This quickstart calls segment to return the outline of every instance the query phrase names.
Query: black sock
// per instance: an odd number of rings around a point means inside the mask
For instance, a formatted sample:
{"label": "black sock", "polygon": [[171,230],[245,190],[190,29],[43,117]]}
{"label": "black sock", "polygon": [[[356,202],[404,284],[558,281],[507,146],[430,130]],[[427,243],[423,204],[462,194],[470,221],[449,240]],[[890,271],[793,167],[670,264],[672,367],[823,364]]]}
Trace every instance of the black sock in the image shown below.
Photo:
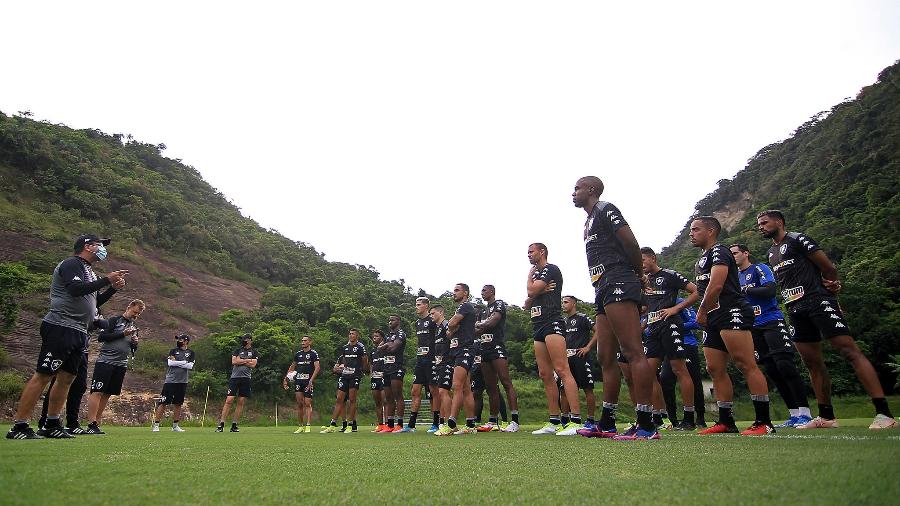
{"label": "black sock", "polygon": [[893,418],[887,402],[886,398],[882,397],[883,398],[872,398],[872,402],[875,408],[876,414],[881,414],[888,417]]}
{"label": "black sock", "polygon": [[592,417],[587,417],[585,422],[591,425],[595,425],[595,419]]}
{"label": "black sock", "polygon": [[351,428],[354,432],[355,431],[359,428],[357,426],[357,422],[356,420],[352,420],[351,424]]}
{"label": "black sock", "polygon": [[440,422],[440,412],[438,411],[433,411],[433,425],[438,425]]}
{"label": "black sock", "polygon": [[582,424],[582,421],[581,416],[582,415],[573,413],[570,417],[572,423],[578,424]]}
{"label": "black sock", "polygon": [[512,422],[519,423],[519,415],[518,411],[514,410],[510,412],[510,414]]}
{"label": "black sock", "polygon": [[403,425],[403,419],[402,417],[398,417],[397,420],[397,426],[402,427]]}
{"label": "black sock", "polygon": [[651,419],[654,425],[658,427],[662,426],[663,424],[663,418],[661,414],[659,413],[651,413]]}
{"label": "black sock", "polygon": [[818,408],[819,416],[820,417],[827,420],[834,420],[835,418],[832,404],[818,404]]}
{"label": "black sock", "polygon": [[607,431],[611,430],[615,427],[616,417],[616,412],[617,404],[603,402],[600,421],[599,424],[601,430]]}
{"label": "black sock", "polygon": [[[234,427],[237,427],[237,423],[236,421],[232,421],[232,425],[230,426]],[[95,427],[97,424],[95,421],[94,423]]]}
{"label": "black sock", "polygon": [[653,432],[657,429],[652,420],[652,412],[647,405],[638,405],[636,412],[637,424],[640,429],[649,432]]}
{"label": "black sock", "polygon": [[173,421],[173,425],[177,425],[178,424],[180,420],[176,420],[178,419],[174,420]]}
{"label": "black sock", "polygon": [[394,417],[388,417],[388,427],[392,429],[394,428],[394,425],[395,421]]}
{"label": "black sock", "polygon": [[348,425],[348,421],[345,419],[343,420],[342,421],[342,430],[346,429],[347,425]]}
{"label": "black sock", "polygon": [[408,425],[410,428],[414,428],[416,424],[418,413],[417,411],[414,411],[410,413],[410,417]]}
{"label": "black sock", "polygon": [[439,425],[442,425],[446,423],[446,420],[442,417],[440,417],[439,421]]}
{"label": "black sock", "polygon": [[735,421],[733,417],[732,409],[733,403],[731,402],[723,402],[718,402],[719,418],[718,422],[725,425],[733,426],[735,425]]}
{"label": "black sock", "polygon": [[570,419],[570,418],[569,414],[562,414],[560,419],[562,424],[564,425],[569,423]]}
{"label": "black sock", "polygon": [[17,430],[22,430],[28,427],[29,425],[27,421],[23,421],[25,422],[16,422],[14,425],[14,429]]}
{"label": "black sock", "polygon": [[475,428],[475,418],[467,418],[466,421],[466,426],[469,428]]}
{"label": "black sock", "polygon": [[693,424],[695,423],[695,415],[694,411],[684,411],[683,414],[683,421],[684,423]]}
{"label": "black sock", "polygon": [[555,425],[559,425],[561,421],[559,415],[551,415],[549,418],[549,422]]}
{"label": "black sock", "polygon": [[454,429],[458,426],[456,422],[455,417],[449,417],[447,420],[447,425],[450,429]]}
{"label": "black sock", "polygon": [[49,416],[45,422],[44,428],[59,428],[61,427],[61,423],[59,418],[51,418]]}
{"label": "black sock", "polygon": [[770,413],[770,404],[768,395],[750,395],[754,406],[756,419],[755,420],[756,423],[767,424],[771,424]]}

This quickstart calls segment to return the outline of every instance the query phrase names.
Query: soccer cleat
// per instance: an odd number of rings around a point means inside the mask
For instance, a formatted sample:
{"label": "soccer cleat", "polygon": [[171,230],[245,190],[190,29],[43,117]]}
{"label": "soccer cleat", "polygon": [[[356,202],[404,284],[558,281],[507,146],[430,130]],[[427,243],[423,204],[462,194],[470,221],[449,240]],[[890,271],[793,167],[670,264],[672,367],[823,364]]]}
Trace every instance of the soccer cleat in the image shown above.
{"label": "soccer cleat", "polygon": [[570,422],[561,427],[556,433],[557,436],[573,436],[577,434],[577,430],[585,428],[581,424]]}
{"label": "soccer cleat", "polygon": [[501,431],[503,432],[510,433],[514,433],[518,432],[520,427],[518,423],[516,422],[510,422],[510,423],[505,426],[506,427],[501,427]]}
{"label": "soccer cleat", "polygon": [[387,430],[387,425],[385,424],[378,424],[372,432],[375,433],[377,433],[384,432],[386,428]]}
{"label": "soccer cleat", "polygon": [[415,428],[407,427],[409,426],[405,426],[400,430],[394,432],[403,433],[409,433],[414,432],[417,430]]}
{"label": "soccer cleat", "polygon": [[695,424],[683,420],[673,427],[673,430],[680,431],[692,431],[696,430]]}
{"label": "soccer cleat", "polygon": [[345,426],[340,429],[337,430],[339,431],[337,432],[346,434],[352,432],[352,427],[349,425]]}
{"label": "soccer cleat", "polygon": [[332,433],[336,433],[340,430],[335,426],[327,426],[327,427],[320,431],[320,433],[325,434]]}
{"label": "soccer cleat", "polygon": [[[64,428],[60,426],[52,427],[45,427],[37,431],[37,435],[46,438],[59,439],[63,439],[76,438],[67,432]],[[89,426],[88,431],[92,428]]]}
{"label": "soccer cleat", "polygon": [[599,435],[601,432],[598,426],[592,424],[590,428],[588,428],[587,423],[584,428],[577,430],[576,433],[581,436],[590,438],[597,437],[602,437]]}
{"label": "soccer cleat", "polygon": [[235,433],[240,432],[240,431],[237,425],[232,425],[230,429],[230,433],[231,432]]}
{"label": "soccer cleat", "polygon": [[26,425],[25,427],[18,429],[14,426],[7,432],[6,437],[8,439],[43,439],[44,437],[35,433],[35,432],[31,427]]}
{"label": "soccer cleat", "polygon": [[869,429],[876,430],[894,428],[898,426],[897,422],[894,418],[881,414],[877,414],[874,419],[872,423],[870,424]]}
{"label": "soccer cleat", "polygon": [[396,425],[390,432],[396,433],[402,431],[404,427],[400,425]]}
{"label": "soccer cleat", "polygon": [[754,436],[774,434],[776,432],[774,427],[769,423],[762,423],[754,422],[749,428],[739,433],[742,435],[749,436]]}
{"label": "soccer cleat", "polygon": [[476,434],[477,430],[473,427],[463,426],[458,426],[456,432],[455,430],[455,434],[459,435],[463,435]]}
{"label": "soccer cleat", "polygon": [[739,431],[735,425],[730,425],[718,422],[713,425],[713,426],[703,430],[696,433],[699,435],[722,434],[729,433],[739,433]]}
{"label": "soccer cleat", "polygon": [[224,430],[224,423],[221,423],[216,427],[215,432],[222,433]]}
{"label": "soccer cleat", "polygon": [[648,431],[638,428],[632,433],[626,433],[612,437],[613,441],[641,440],[658,440],[662,438],[657,430],[652,431]]}
{"label": "soccer cleat", "polygon": [[833,419],[831,420],[825,419],[818,416],[808,422],[804,424],[795,426],[796,429],[806,429],[829,428],[835,428],[839,427],[838,421]]}
{"label": "soccer cleat", "polygon": [[185,432],[185,430],[178,425],[174,423],[171,430],[174,432]]}
{"label": "soccer cleat", "polygon": [[499,427],[493,423],[489,422],[485,423],[485,424],[481,425],[476,428],[477,432],[484,432],[499,431]]}
{"label": "soccer cleat", "polygon": [[811,421],[812,417],[804,415],[801,415],[797,417],[797,422],[791,428],[795,428],[799,425],[803,425]]}
{"label": "soccer cleat", "polygon": [[584,424],[584,429],[593,429],[596,425],[596,424],[589,421],[585,421]]}
{"label": "soccer cleat", "polygon": [[553,424],[548,422],[542,427],[532,432],[533,435],[555,435],[558,430],[560,429],[561,425],[559,424]]}
{"label": "soccer cleat", "polygon": [[298,428],[292,433],[295,434],[300,434],[305,432],[304,427],[302,426],[298,426]]}
{"label": "soccer cleat", "polygon": [[73,426],[67,426],[65,430],[71,434],[74,435],[84,435],[86,432],[84,428],[83,429],[80,425],[77,425]]}
{"label": "soccer cleat", "polygon": [[307,433],[311,433],[311,426],[306,424],[304,432]]}
{"label": "soccer cleat", "polygon": [[151,431],[154,432],[160,432],[160,424],[158,423],[154,423],[153,422]]}
{"label": "soccer cleat", "polygon": [[699,428],[704,429],[708,427],[707,423],[704,419],[700,418],[696,423],[696,426]]}
{"label": "soccer cleat", "polygon": [[800,418],[799,416],[792,416],[784,422],[776,425],[773,427],[780,428],[786,428],[790,427],[793,428],[794,426],[799,424]]}
{"label": "soccer cleat", "polygon": [[665,423],[657,427],[657,430],[675,430],[675,426],[673,424],[669,423]]}
{"label": "soccer cleat", "polygon": [[434,433],[438,431],[439,430],[439,426],[435,424],[434,424],[425,432],[430,433]]}
{"label": "soccer cleat", "polygon": [[85,430],[85,435],[102,435],[106,433],[101,430],[98,424],[91,422]]}
{"label": "soccer cleat", "polygon": [[381,425],[378,431],[380,433],[389,433],[393,432],[393,428],[388,426],[389,425]]}
{"label": "soccer cleat", "polygon": [[436,436],[450,436],[454,434],[454,430],[449,427],[448,425],[444,424],[445,425],[440,425],[438,430],[433,434]]}

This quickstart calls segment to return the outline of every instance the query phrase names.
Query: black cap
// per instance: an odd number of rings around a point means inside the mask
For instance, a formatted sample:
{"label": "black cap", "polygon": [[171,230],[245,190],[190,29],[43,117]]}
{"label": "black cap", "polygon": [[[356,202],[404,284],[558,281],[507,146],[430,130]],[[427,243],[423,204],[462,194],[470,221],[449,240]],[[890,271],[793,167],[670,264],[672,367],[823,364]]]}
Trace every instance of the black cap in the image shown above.
{"label": "black cap", "polygon": [[191,339],[189,335],[185,334],[181,334],[176,336],[175,340],[177,341],[175,342],[188,341],[188,343]]}
{"label": "black cap", "polygon": [[110,244],[111,239],[107,238],[101,238],[93,234],[83,234],[76,239],[75,243],[73,248],[75,253],[80,253],[86,245],[99,242],[105,246]]}
{"label": "black cap", "polygon": [[240,340],[243,346],[247,341],[248,341],[252,340],[252,336],[249,334],[245,334],[240,337]]}

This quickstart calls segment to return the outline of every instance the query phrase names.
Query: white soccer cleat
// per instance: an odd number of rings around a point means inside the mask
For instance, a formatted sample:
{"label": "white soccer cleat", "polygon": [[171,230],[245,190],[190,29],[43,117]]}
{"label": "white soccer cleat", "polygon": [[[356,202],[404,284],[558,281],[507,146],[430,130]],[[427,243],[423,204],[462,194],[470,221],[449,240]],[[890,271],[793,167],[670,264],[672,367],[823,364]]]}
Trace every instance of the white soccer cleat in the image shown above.
{"label": "white soccer cleat", "polygon": [[898,427],[898,423],[895,419],[882,414],[877,414],[874,419],[872,423],[869,427],[869,429],[876,430],[893,428]]}
{"label": "white soccer cleat", "polygon": [[557,424],[553,424],[548,422],[542,427],[532,432],[533,435],[554,435],[561,426]]}
{"label": "white soccer cleat", "polygon": [[152,432],[158,432],[160,431],[160,427],[159,423],[153,423],[152,426]]}
{"label": "white soccer cleat", "polygon": [[509,424],[502,428],[501,429],[502,432],[513,433],[518,432],[520,427],[518,423],[516,422],[510,422]]}
{"label": "white soccer cleat", "polygon": [[175,432],[185,432],[184,428],[183,430],[179,425],[173,425],[172,427],[172,431]]}
{"label": "white soccer cleat", "polygon": [[583,425],[572,422],[569,422],[560,428],[556,433],[557,436],[572,436],[577,435],[577,430],[583,428]]}
{"label": "white soccer cleat", "polygon": [[838,428],[839,425],[836,419],[832,420],[828,420],[817,416],[808,422],[804,424],[795,426],[796,429],[807,429],[830,428]]}

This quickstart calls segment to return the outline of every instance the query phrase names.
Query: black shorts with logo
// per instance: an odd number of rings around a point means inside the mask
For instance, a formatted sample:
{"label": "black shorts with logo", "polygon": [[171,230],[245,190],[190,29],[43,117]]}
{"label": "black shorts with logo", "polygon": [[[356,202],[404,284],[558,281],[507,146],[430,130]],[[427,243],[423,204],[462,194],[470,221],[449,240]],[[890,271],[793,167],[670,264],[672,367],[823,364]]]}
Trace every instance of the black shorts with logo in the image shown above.
{"label": "black shorts with logo", "polygon": [[579,389],[584,389],[593,388],[594,382],[592,367],[590,361],[585,357],[580,357],[571,353],[578,351],[576,350],[567,350],[568,361],[571,374],[572,374]]}
{"label": "black shorts with logo", "polygon": [[785,354],[792,355],[795,351],[795,347],[791,339],[788,325],[782,320],[774,320],[754,327],[751,331],[753,338],[754,349],[756,360],[758,364],[768,357],[778,354]]}
{"label": "black shorts with logo", "polygon": [[119,366],[104,362],[96,362],[91,384],[90,393],[99,392],[111,395],[120,395],[124,379],[127,369],[125,366]]}
{"label": "black shorts with logo", "polygon": [[595,290],[595,300],[596,312],[598,315],[605,314],[605,305],[628,301],[632,302],[640,307],[643,294],[642,286],[639,278],[631,271],[617,269],[613,271],[607,272],[600,278],[594,286]]}
{"label": "black shorts with logo", "polygon": [[[481,353],[483,361],[492,361],[502,359],[507,359],[507,351],[504,342],[501,341],[492,337],[485,338],[482,338],[481,345]],[[487,341],[483,339],[488,339]]]}
{"label": "black shorts with logo", "polygon": [[371,391],[381,391],[385,388],[385,384],[383,376],[379,377],[371,376]]}
{"label": "black shorts with logo", "polygon": [[560,316],[549,320],[532,320],[533,330],[533,337],[536,342],[545,342],[546,336],[554,334],[565,337],[566,323]]}
{"label": "black shorts with logo", "polygon": [[428,386],[432,383],[431,379],[432,373],[432,362],[427,360],[417,360],[413,373],[413,384],[416,384]]}
{"label": "black shorts with logo", "polygon": [[707,323],[704,329],[703,336],[703,346],[726,352],[728,351],[721,336],[721,330],[751,330],[753,326],[753,322],[755,318],[754,312],[751,306],[744,304],[745,305],[730,308],[720,307],[713,311],[708,313],[707,318]]}
{"label": "black shorts with logo", "polygon": [[358,390],[360,382],[361,377],[354,375],[341,375],[338,379],[337,385],[337,389],[346,393],[348,393],[350,389],[356,389]]}
{"label": "black shorts with logo", "polygon": [[85,357],[84,352],[87,338],[87,334],[78,330],[41,321],[40,332],[42,340],[37,362],[36,371],[40,373],[54,375],[60,370],[76,375],[80,364]]}
{"label": "black shorts with logo", "polygon": [[307,389],[309,385],[309,379],[299,379],[299,374],[294,383],[294,388],[295,394],[301,394],[307,398],[313,398],[314,393],[313,388]]}
{"label": "black shorts with logo", "polygon": [[645,354],[647,358],[666,359],[682,359],[686,358],[686,353],[683,340],[685,331],[682,323],[672,323],[660,322],[660,324],[651,327],[649,335],[644,336],[643,340],[645,349]]}
{"label": "black shorts with logo", "polygon": [[168,405],[174,405],[181,406],[184,401],[186,391],[187,383],[164,383],[160,396],[159,404]]}
{"label": "black shorts with logo", "polygon": [[[453,367],[462,367],[469,372],[473,366],[475,357],[470,348],[457,348],[451,351],[451,362]],[[451,373],[451,384],[452,382],[452,371]]]}
{"label": "black shorts with logo", "polygon": [[229,379],[228,388],[226,396],[233,396],[249,398],[251,394],[251,385],[250,378],[246,377],[235,377]]}
{"label": "black shorts with logo", "polygon": [[843,317],[842,311],[836,298],[826,297],[819,297],[796,302],[788,308],[790,321],[793,331],[792,339],[796,342],[816,342],[842,335],[851,335],[849,327]]}
{"label": "black shorts with logo", "polygon": [[471,369],[470,373],[470,377],[471,387],[473,391],[483,391],[485,388],[485,383],[483,373],[480,366],[475,368]]}
{"label": "black shorts with logo", "polygon": [[448,391],[452,389],[453,374],[454,370],[453,360],[452,358],[437,366],[440,374],[440,378],[438,382],[438,387]]}
{"label": "black shorts with logo", "polygon": [[435,357],[434,361],[431,365],[431,385],[440,385],[446,368],[446,363],[444,357]]}

